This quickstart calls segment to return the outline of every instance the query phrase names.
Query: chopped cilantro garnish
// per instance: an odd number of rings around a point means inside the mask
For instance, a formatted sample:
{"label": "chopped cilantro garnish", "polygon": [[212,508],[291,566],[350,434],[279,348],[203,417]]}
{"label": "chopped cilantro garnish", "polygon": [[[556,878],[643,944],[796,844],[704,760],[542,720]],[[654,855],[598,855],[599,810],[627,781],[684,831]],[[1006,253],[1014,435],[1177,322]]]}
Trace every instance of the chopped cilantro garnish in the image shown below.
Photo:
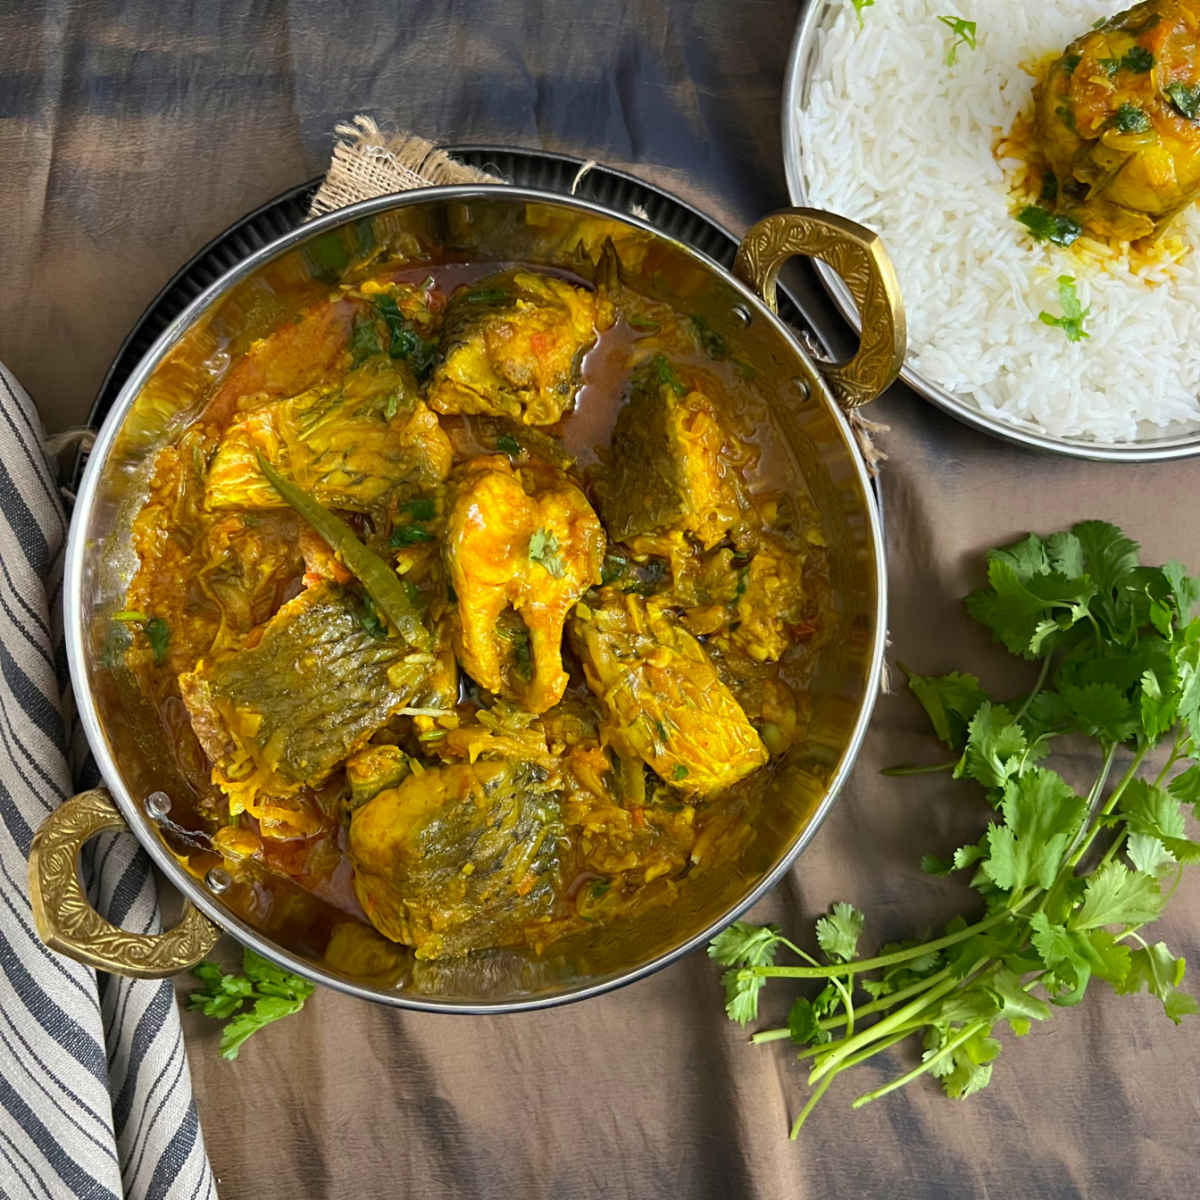
{"label": "chopped cilantro garnish", "polygon": [[1042,186],[1039,198],[1043,204],[1052,204],[1058,198],[1058,178],[1052,170],[1046,170],[1043,174]]}
{"label": "chopped cilantro garnish", "polygon": [[874,6],[876,0],[851,0],[858,22],[860,30],[864,27],[863,16],[863,10],[870,7]]}
{"label": "chopped cilantro garnish", "polygon": [[946,26],[951,31],[952,39],[945,55],[945,65],[954,66],[957,59],[958,48],[964,45],[973,50],[976,48],[976,36],[977,22],[953,16],[938,16],[938,21]]}
{"label": "chopped cilantro garnish", "polygon": [[1039,314],[1039,321],[1049,326],[1061,328],[1069,341],[1076,342],[1091,336],[1083,328],[1083,323],[1090,312],[1090,306],[1083,308],[1077,296],[1074,277],[1067,275],[1060,275],[1057,280],[1057,287],[1060,304],[1063,310],[1062,316],[1056,316],[1043,310]]}
{"label": "chopped cilantro garnish", "polygon": [[679,395],[685,395],[688,389],[686,385],[664,355],[659,354],[652,359],[653,368],[657,379],[660,385],[670,387]]}
{"label": "chopped cilantro garnish", "polygon": [[[152,617],[145,613],[137,610],[122,610],[113,614],[113,620],[124,625],[132,624],[140,625],[152,652],[155,665],[161,665],[165,659],[170,639],[169,624],[162,618]],[[130,642],[126,638],[125,647]]]}
{"label": "chopped cilantro garnish", "polygon": [[688,768],[682,764],[677,764],[672,773],[672,778],[676,781],[680,781],[686,778],[689,774]]}
{"label": "chopped cilantro garnish", "polygon": [[611,584],[625,575],[628,568],[628,560],[623,556],[610,553],[606,555],[601,570],[601,584],[605,586]]}
{"label": "chopped cilantro garnish", "polygon": [[353,366],[357,366],[367,358],[382,352],[377,330],[374,321],[367,317],[358,317],[353,326],[350,344]]}
{"label": "chopped cilantro garnish", "polygon": [[1152,51],[1140,45],[1134,45],[1120,60],[1121,67],[1134,73],[1147,73],[1152,69],[1155,60]]}
{"label": "chopped cilantro garnish", "polygon": [[1200,113],[1200,85],[1190,87],[1180,82],[1176,82],[1165,86],[1164,91],[1174,107],[1181,115],[1190,120],[1195,120]]}
{"label": "chopped cilantro garnish", "polygon": [[[1081,225],[1069,217],[1062,214],[1053,213],[1038,205],[1028,205],[1021,210],[1017,217],[1018,221],[1026,227],[1035,240],[1047,240],[1061,246],[1070,246],[1082,233]],[[1045,181],[1042,189],[1045,196]],[[1057,191],[1057,181],[1055,181],[1055,191]]]}
{"label": "chopped cilantro garnish", "polygon": [[560,545],[556,535],[551,531],[539,529],[532,534],[529,544],[528,555],[530,561],[538,563],[554,578],[562,578],[565,572],[565,565],[559,553]]}
{"label": "chopped cilantro garnish", "polygon": [[724,340],[700,314],[691,314],[690,319],[702,350],[712,359],[720,361],[728,357],[728,350]]}
{"label": "chopped cilantro garnish", "polygon": [[386,295],[375,298],[374,306],[387,325],[390,337],[389,353],[391,357],[407,361],[411,367],[418,380],[424,381],[432,371],[437,355],[436,344],[422,337],[400,310],[394,297]]}
{"label": "chopped cilantro garnish", "polygon": [[1148,131],[1151,126],[1150,118],[1145,111],[1128,102],[1122,102],[1118,107],[1112,119],[1113,126],[1121,133],[1142,133]]}
{"label": "chopped cilantro garnish", "polygon": [[379,640],[385,639],[388,635],[388,628],[386,622],[379,613],[371,597],[364,593],[356,610],[355,615],[361,628],[372,637]]}
{"label": "chopped cilantro garnish", "polygon": [[433,519],[436,514],[436,501],[430,497],[417,497],[402,505],[402,511],[406,512],[414,521],[426,522]]}
{"label": "chopped cilantro garnish", "polygon": [[396,527],[392,532],[388,543],[393,548],[427,542],[434,540],[434,535],[428,530],[417,524],[404,524]]}
{"label": "chopped cilantro garnish", "polygon": [[512,457],[520,455],[522,449],[520,444],[517,439],[507,434],[502,434],[496,438],[496,447],[502,452]]}

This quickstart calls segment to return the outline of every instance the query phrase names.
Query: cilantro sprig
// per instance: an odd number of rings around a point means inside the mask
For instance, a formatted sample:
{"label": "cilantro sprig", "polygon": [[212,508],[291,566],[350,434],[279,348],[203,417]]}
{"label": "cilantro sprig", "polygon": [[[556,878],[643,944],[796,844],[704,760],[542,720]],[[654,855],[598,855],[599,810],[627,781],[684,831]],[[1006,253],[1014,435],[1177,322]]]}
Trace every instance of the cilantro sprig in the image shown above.
{"label": "cilantro sprig", "polygon": [[1060,305],[1063,311],[1061,317],[1044,310],[1038,313],[1039,321],[1048,326],[1061,328],[1069,341],[1074,342],[1090,338],[1090,334],[1084,329],[1084,322],[1092,310],[1090,305],[1084,309],[1077,294],[1074,277],[1064,274],[1057,277],[1057,290]]}
{"label": "cilantro sprig", "polygon": [[220,1057],[232,1060],[237,1058],[241,1046],[247,1038],[269,1023],[300,1011],[314,987],[312,983],[275,965],[246,947],[243,951],[243,975],[226,972],[217,964],[207,961],[197,964],[191,972],[203,985],[188,995],[187,1006],[225,1023],[220,1040]]}
{"label": "cilantro sprig", "polygon": [[[915,775],[941,770],[982,787],[995,812],[978,840],[958,847],[948,859],[926,854],[921,866],[937,875],[964,871],[983,903],[978,918],[956,917],[930,942],[890,944],[871,957],[855,957],[866,919],[849,904],[837,904],[815,927],[821,959],[784,937],[777,928],[735,923],[711,942],[708,954],[723,967],[727,1015],[742,1026],[757,1018],[759,992],[770,980],[818,981],[821,991],[795,999],[786,1026],[755,1033],[753,1043],[790,1039],[810,1066],[811,1095],[792,1126],[793,1138],[836,1076],[901,1041],[916,1037],[924,1051],[918,1065],[855,1099],[858,1108],[928,1074],[938,1079],[949,1096],[963,1098],[988,1085],[1004,1024],[1019,1038],[1059,1008],[1078,1004],[1096,978],[1121,995],[1148,993],[1174,1023],[1200,1010],[1195,997],[1180,989],[1187,963],[1143,930],[1160,916],[1186,864],[1200,861],[1200,842],[1187,837],[1186,808],[1200,821],[1200,618],[1192,618],[1200,587],[1177,562],[1150,568],[1139,563],[1139,546],[1113,525],[1091,520],[1045,538],[1032,535],[987,555],[988,585],[966,597],[966,609],[1014,655],[1040,665],[1032,690],[1016,700],[998,700],[972,675],[958,672],[936,677],[908,674],[909,687],[930,718],[934,734],[955,756],[930,766],[896,768],[888,774]],[[1086,792],[1078,791],[1046,763],[1068,734],[1077,759],[1079,737],[1093,740],[1099,769]],[[780,950],[800,960],[800,965],[775,965]]]}

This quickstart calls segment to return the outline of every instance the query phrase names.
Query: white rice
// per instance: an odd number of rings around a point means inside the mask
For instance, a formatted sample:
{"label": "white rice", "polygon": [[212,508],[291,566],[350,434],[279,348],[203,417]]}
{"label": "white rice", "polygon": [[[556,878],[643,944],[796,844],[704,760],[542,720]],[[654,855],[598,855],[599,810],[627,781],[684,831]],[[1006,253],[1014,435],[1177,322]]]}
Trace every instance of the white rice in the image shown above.
{"label": "white rice", "polygon": [[[1114,443],[1200,429],[1200,253],[1191,253],[1175,267],[1135,273],[1124,261],[1084,262],[1072,251],[1033,241],[1015,219],[1006,176],[991,150],[1029,100],[1033,79],[1020,67],[1063,46],[1125,5],[1111,0],[970,0],[960,9],[950,0],[880,0],[864,10],[861,30],[850,0],[829,5],[804,109],[796,114],[808,204],[846,215],[879,232],[896,267],[908,315],[910,367],[990,416],[1055,435]],[[1060,273],[1075,276],[1090,338],[1072,344],[1061,330],[1038,322],[1039,311],[1061,312],[1055,282]],[[977,49],[960,46],[954,67],[944,62],[951,35],[939,15],[959,16],[977,22]],[[1194,205],[1172,228],[1192,246],[1200,246],[1200,215]],[[1151,287],[1148,273],[1168,280]]]}

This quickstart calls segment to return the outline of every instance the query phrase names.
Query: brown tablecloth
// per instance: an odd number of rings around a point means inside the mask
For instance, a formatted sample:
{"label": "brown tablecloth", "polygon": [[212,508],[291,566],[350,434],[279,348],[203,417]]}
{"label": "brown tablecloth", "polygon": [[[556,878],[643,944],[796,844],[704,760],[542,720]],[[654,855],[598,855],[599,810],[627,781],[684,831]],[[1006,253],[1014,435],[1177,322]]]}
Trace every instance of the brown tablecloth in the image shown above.
{"label": "brown tablecloth", "polygon": [[[223,1198],[284,1197],[719,1197],[1162,1196],[1191,1194],[1200,1103],[1200,1021],[1175,1028],[1150,998],[1115,998],[1103,985],[1019,1041],[1008,1035],[989,1090],[960,1104],[925,1083],[851,1114],[852,1079],[833,1087],[796,1145],[784,1135],[805,1094],[802,1074],[784,1046],[753,1047],[724,1019],[715,971],[701,954],[612,995],[550,1012],[489,1019],[397,1013],[327,992],[246,1045],[236,1065],[218,1059],[212,1023],[185,1017],[197,1103]],[[800,5],[774,0],[731,4],[548,0],[524,5],[376,2],[337,9],[308,0],[225,7],[166,3],[0,5],[0,203],[0,356],[25,382],[52,428],[80,420],[123,333],[171,270],[234,217],[322,168],[333,124],[356,111],[450,140],[507,142],[573,151],[640,172],[739,228],[787,200],[778,151],[778,107],[787,48]],[[872,414],[892,426],[883,439],[893,656],[922,671],[1006,669],[1005,659],[962,614],[956,598],[978,581],[978,552],[1029,529],[1047,531],[1093,515],[1119,522],[1156,560],[1171,555],[1200,568],[1195,463],[1121,468],[1031,455],[964,429],[899,387]],[[796,930],[840,897],[862,906],[879,940],[921,931],[957,908],[955,885],[920,874],[918,856],[976,835],[982,813],[941,779],[881,779],[880,766],[931,754],[922,714],[904,694],[883,698],[857,767],[828,822],[782,886],[751,915]],[[1184,881],[1160,933],[1176,951],[1200,963],[1200,877]],[[807,294],[818,324],[837,330],[815,291]],[[783,988],[763,1009],[780,1017],[788,999]],[[895,1053],[884,1066],[893,1073],[910,1059]]]}

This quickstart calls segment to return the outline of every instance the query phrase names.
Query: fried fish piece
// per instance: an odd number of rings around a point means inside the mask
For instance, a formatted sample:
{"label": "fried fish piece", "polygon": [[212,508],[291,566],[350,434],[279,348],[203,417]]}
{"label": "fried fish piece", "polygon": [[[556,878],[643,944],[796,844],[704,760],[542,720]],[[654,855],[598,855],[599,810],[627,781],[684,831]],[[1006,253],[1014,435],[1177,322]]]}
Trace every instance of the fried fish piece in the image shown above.
{"label": "fried fish piece", "polygon": [[360,615],[361,598],[334,583],[320,583],[287,602],[264,627],[256,644],[198,664],[178,680],[197,737],[214,766],[214,779],[231,797],[231,811],[253,810],[258,792],[281,797],[322,783],[351,752],[361,746],[397,711],[423,699],[430,656],[415,653],[399,636],[379,636],[365,628]]}
{"label": "fried fish piece", "polygon": [[619,752],[643,759],[666,783],[685,793],[702,797],[714,796],[767,762],[767,749],[729,689],[722,683],[706,651],[662,601],[604,588],[589,596],[586,613],[576,612],[568,625],[571,643],[582,661],[587,684],[608,713],[607,739]]}
{"label": "fried fish piece", "polygon": [[551,916],[561,884],[559,799],[554,777],[537,764],[511,760],[462,763],[427,769],[376,795],[353,814],[348,835],[356,894],[371,923],[389,939],[414,947],[418,958],[431,959],[460,955],[474,949],[522,944]]}
{"label": "fried fish piece", "polygon": [[706,550],[718,542],[740,521],[741,507],[735,464],[748,452],[724,426],[710,397],[687,384],[661,354],[643,364],[634,372],[629,399],[618,414],[604,470],[597,485],[601,515],[612,539],[622,541],[680,533],[691,536]]}
{"label": "fried fish piece", "polygon": [[1152,235],[1200,193],[1200,4],[1194,0],[1148,0],[1117,15],[1072,42],[1035,88],[1036,139],[1057,181],[1056,207],[1098,236],[1134,240]]}
{"label": "fried fish piece", "polygon": [[458,289],[447,305],[441,338],[441,360],[433,375],[428,394],[429,405],[439,413],[485,414],[511,417],[531,426],[553,424],[572,406],[579,383],[582,358],[595,342],[598,330],[611,322],[611,306],[597,300],[596,295],[556,277],[518,270],[494,275]]}
{"label": "fried fish piece", "polygon": [[452,448],[436,417],[421,400],[415,378],[406,363],[377,355],[349,372],[340,383],[316,387],[286,400],[273,402],[250,411],[226,430],[209,467],[205,500],[211,509],[278,508],[287,504],[257,466],[260,454],[320,503],[329,507],[361,512],[385,509],[394,499],[410,497],[435,487],[450,471]]}

